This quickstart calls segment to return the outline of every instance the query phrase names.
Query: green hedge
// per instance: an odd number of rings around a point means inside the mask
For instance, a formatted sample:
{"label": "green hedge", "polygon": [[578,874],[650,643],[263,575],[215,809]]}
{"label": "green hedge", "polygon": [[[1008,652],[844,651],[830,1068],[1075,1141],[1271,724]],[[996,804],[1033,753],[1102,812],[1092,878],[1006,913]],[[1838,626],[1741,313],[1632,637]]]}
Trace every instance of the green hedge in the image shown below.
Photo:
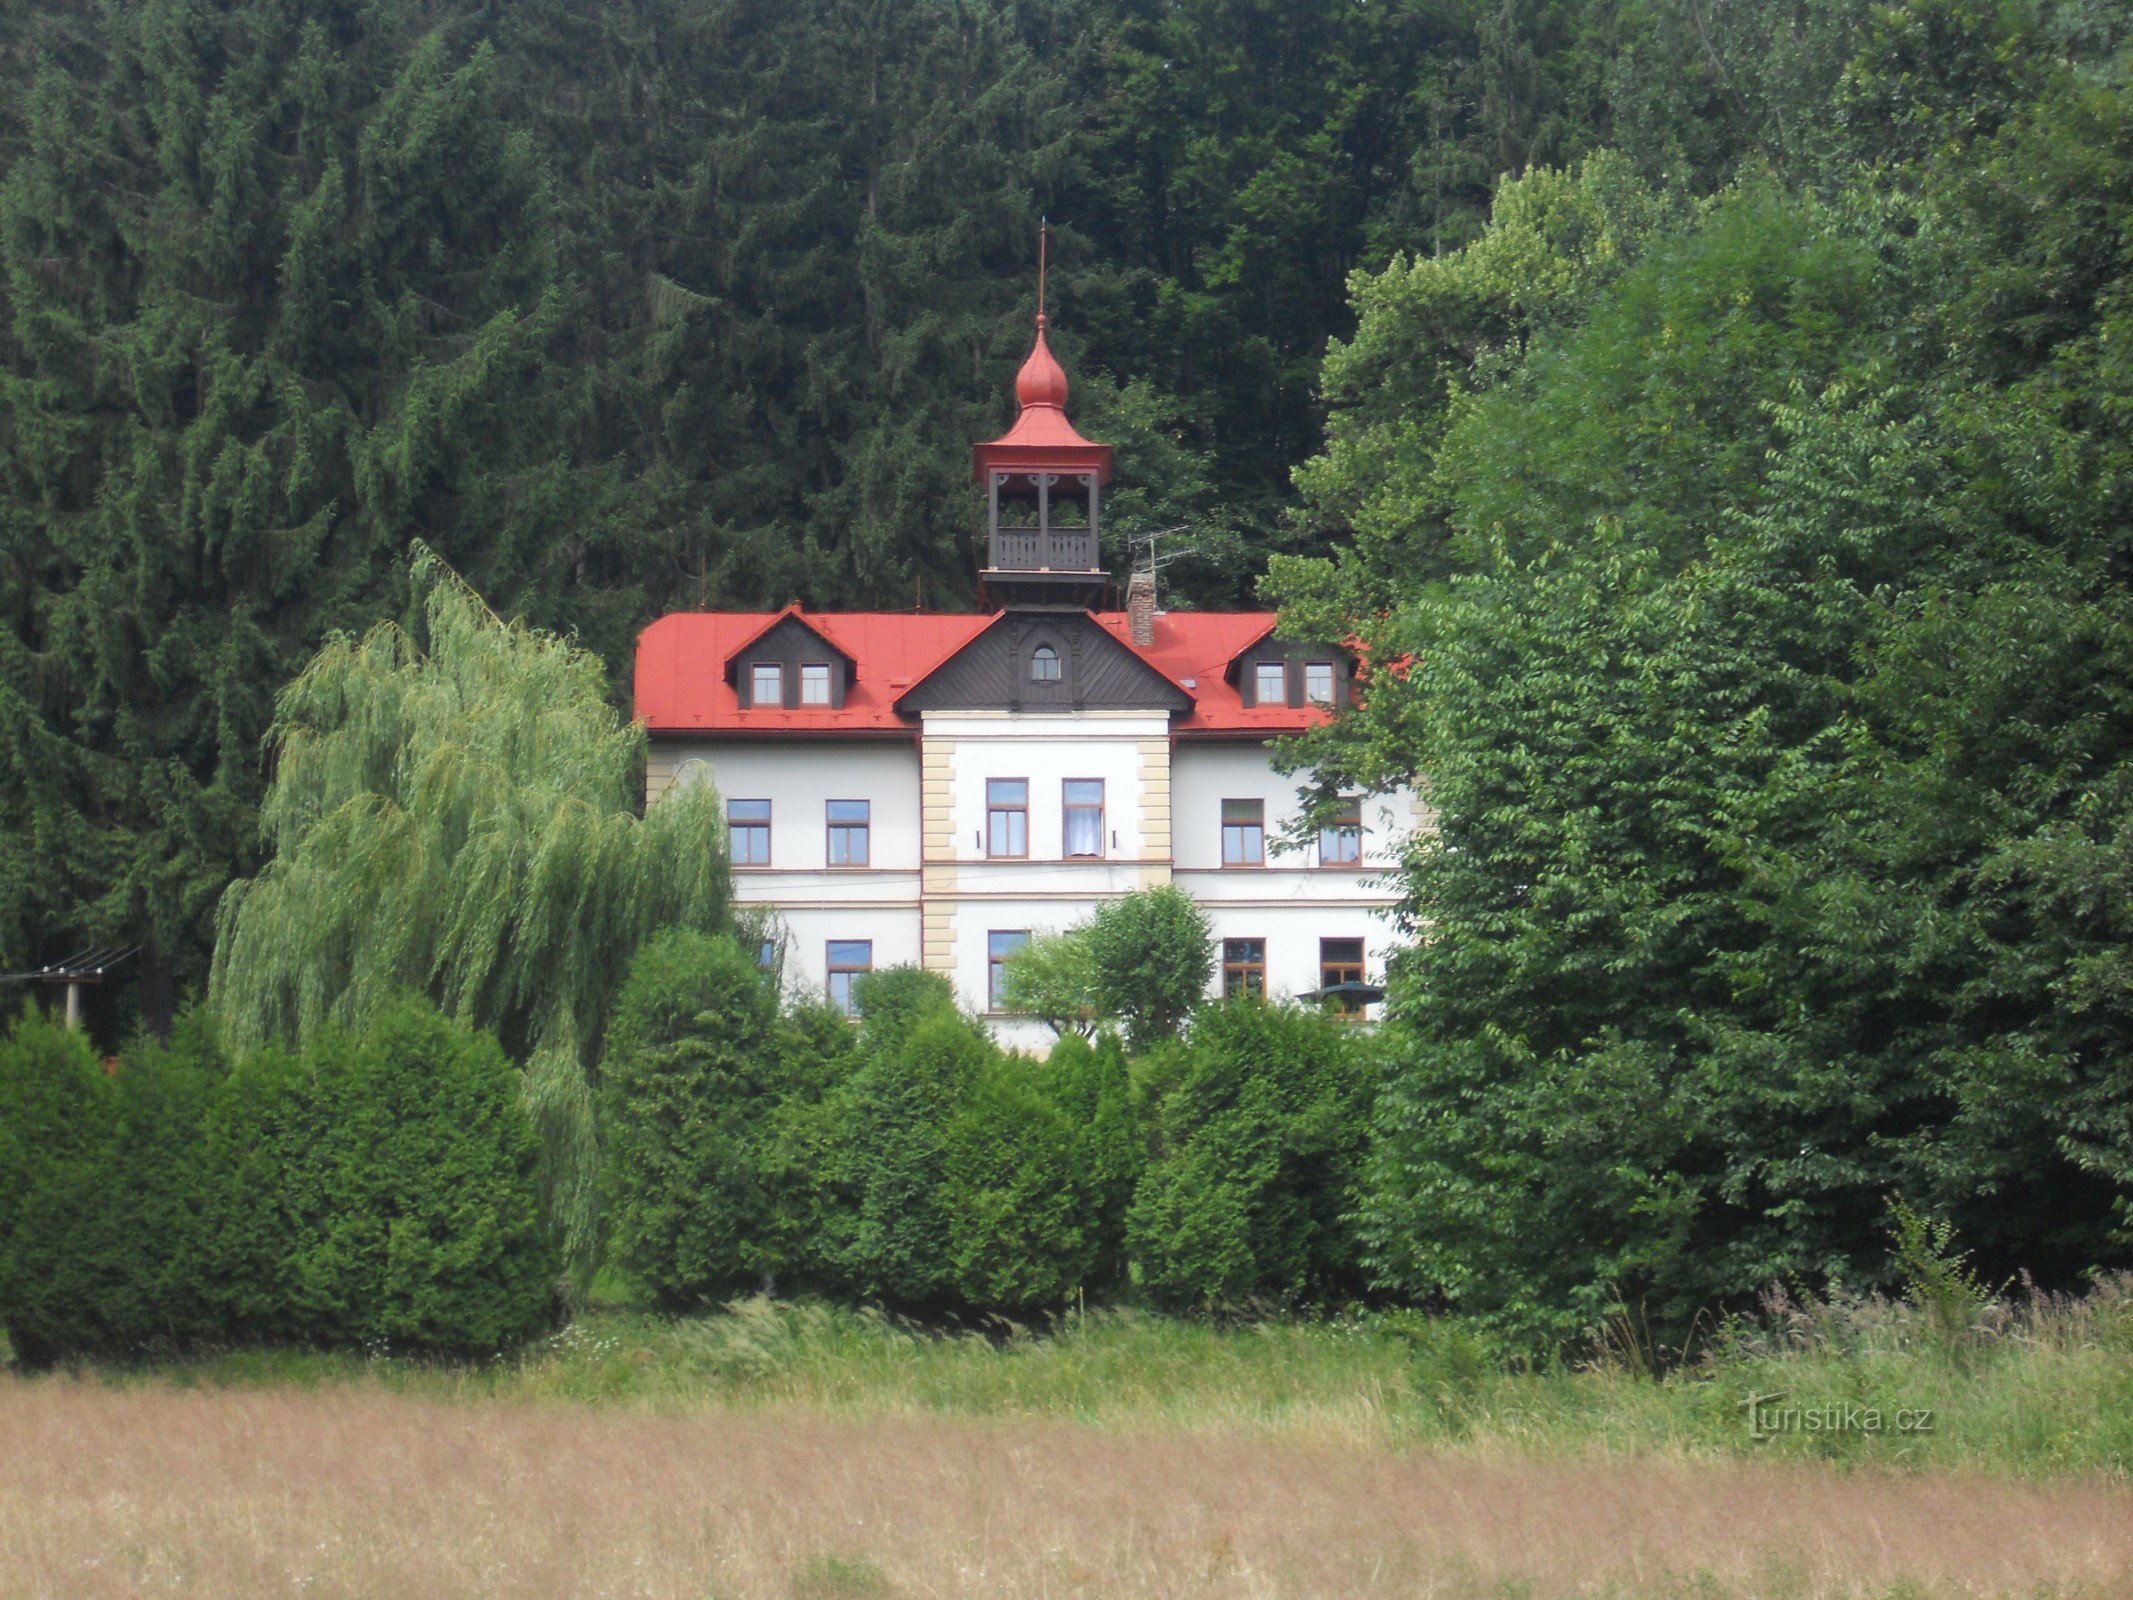
{"label": "green hedge", "polygon": [[107,1078],[78,1040],[39,1020],[21,1021],[0,1045],[0,1191],[0,1319],[19,1358],[36,1364],[73,1356],[130,1357],[213,1343],[293,1341],[468,1354],[501,1349],[545,1325],[555,1307],[559,1256],[540,1203],[536,1144],[514,1070],[494,1041],[415,1001],[386,1010],[363,1037],[324,1034],[299,1059],[271,1050],[228,1065],[201,1025],[189,1024],[167,1045],[137,1044]]}

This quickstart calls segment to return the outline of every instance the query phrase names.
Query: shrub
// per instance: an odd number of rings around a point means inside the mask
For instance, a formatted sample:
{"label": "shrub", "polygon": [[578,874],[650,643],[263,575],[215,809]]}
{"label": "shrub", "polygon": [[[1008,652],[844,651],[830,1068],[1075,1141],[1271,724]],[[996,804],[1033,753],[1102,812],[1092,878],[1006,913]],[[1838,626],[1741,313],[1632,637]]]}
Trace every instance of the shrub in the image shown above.
{"label": "shrub", "polygon": [[1079,1037],[1063,1038],[1037,1072],[1043,1094],[1064,1114],[1076,1140],[1074,1166],[1087,1190],[1090,1261],[1083,1287],[1096,1292],[1120,1286],[1125,1278],[1125,1230],[1127,1210],[1145,1164],[1145,1145],[1128,1064],[1116,1035],[1107,1032],[1092,1042]]}
{"label": "shrub", "polygon": [[1360,1292],[1365,1283],[1356,1236],[1347,1215],[1354,1205],[1376,1075],[1377,1044],[1371,1037],[1327,1014],[1245,997],[1208,1006],[1197,1015],[1155,1114],[1155,1150],[1134,1194],[1128,1221],[1128,1245],[1137,1278],[1157,1300],[1174,1306],[1205,1309],[1259,1301],[1332,1301]]}
{"label": "shrub", "polygon": [[1094,1277],[1098,1264],[1096,1188],[1079,1131],[1061,1105],[1045,1094],[1035,1065],[1023,1056],[996,1053],[973,1073],[964,1099],[948,1130],[944,1204],[950,1227],[949,1264],[954,1295],[973,1310],[1022,1312],[1063,1305]]}
{"label": "shrub", "polygon": [[184,1346],[213,1332],[213,1312],[204,1292],[202,1134],[213,1066],[184,1041],[170,1049],[146,1045],[130,1050],[117,1077],[106,1079],[79,1038],[42,1023],[25,1022],[0,1052],[23,1143],[52,1141],[41,1149],[19,1149],[10,1162],[21,1177],[1,1268],[0,1309],[19,1357],[35,1365],[76,1353],[125,1357]]}
{"label": "shrub", "polygon": [[560,1293],[561,1250],[542,1203],[538,1142],[522,1098],[520,1077],[492,1036],[450,1021],[425,1001],[405,1001],[385,1009],[362,1039],[327,1031],[317,1039],[295,1084],[311,1137],[332,1154],[314,1189],[281,1196],[286,1204],[318,1203],[318,1211],[298,1211],[295,1272],[313,1336],[459,1354],[495,1351],[534,1333],[551,1318]]}
{"label": "shrub", "polygon": [[795,1006],[780,1018],[777,1042],[781,1096],[770,1109],[755,1153],[766,1201],[762,1243],[770,1274],[781,1290],[833,1291],[841,1281],[836,1254],[842,1218],[848,1217],[850,1196],[842,1181],[843,1141],[848,1110],[847,1087],[861,1065],[860,1034],[841,1011],[819,1001]]}
{"label": "shrub", "polygon": [[947,1004],[896,1016],[879,1031],[871,1021],[865,1038],[866,1058],[837,1102],[843,1134],[839,1175],[852,1207],[830,1249],[838,1277],[852,1293],[915,1309],[940,1308],[954,1299],[954,1226],[947,1193],[952,1124],[971,1093],[977,1076],[999,1052],[975,1024]]}
{"label": "shrub", "polygon": [[611,1258],[668,1307],[698,1304],[737,1292],[782,1265],[766,1236],[773,1209],[763,1171],[783,1078],[776,993],[752,956],[734,938],[678,931],[654,938],[637,957],[618,1001],[602,1070],[604,1165]]}

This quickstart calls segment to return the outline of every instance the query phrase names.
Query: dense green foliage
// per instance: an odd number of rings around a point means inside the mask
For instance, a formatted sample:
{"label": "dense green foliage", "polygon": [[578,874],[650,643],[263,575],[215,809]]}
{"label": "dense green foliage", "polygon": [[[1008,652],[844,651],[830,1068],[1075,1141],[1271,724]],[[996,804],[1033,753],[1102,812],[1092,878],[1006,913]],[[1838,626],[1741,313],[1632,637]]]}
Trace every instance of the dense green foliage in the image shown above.
{"label": "dense green foliage", "polygon": [[[324,1206],[339,1169],[281,1125],[331,1053],[411,990],[520,1058],[580,1286],[599,1245],[592,1102],[610,1001],[654,930],[718,931],[727,914],[709,792],[633,817],[637,738],[611,710],[635,626],[667,606],[968,600],[975,552],[965,447],[997,430],[1027,333],[1036,217],[1053,217],[1052,325],[1085,430],[1119,445],[1109,559],[1138,532],[1184,528],[1199,554],[1165,569],[1172,603],[1236,603],[1264,565],[1295,637],[1359,642],[1363,701],[1291,752],[1330,796],[1420,781],[1440,820],[1404,864],[1405,954],[1378,1052],[1287,1013],[1212,1011],[1171,1044],[1207,970],[1189,906],[1137,895],[1014,964],[1012,1001],[1072,1036],[1122,1022],[1139,1058],[1070,1036],[1050,1066],[1005,1057],[920,974],[879,975],[863,1027],[763,1001],[727,954],[648,962],[609,1090],[629,1260],[669,1300],[771,1281],[929,1310],[1028,1309],[1129,1280],[1178,1305],[1384,1293],[1458,1306],[1539,1343],[1584,1335],[1626,1303],[1670,1329],[1782,1280],[1886,1284],[1890,1195],[1974,1244],[1980,1271],[2063,1282],[2126,1262],[2133,1231],[2133,625],[2125,512],[2133,458],[2133,73],[2124,0],[1576,0],[1508,7],[1449,0],[948,0],[306,7],[279,0],[33,8],[0,24],[0,969],[105,940],[141,944],[136,984],[98,997],[107,1044],[208,977],[236,1048],[227,1068],[183,1043],[103,1081],[68,1043],[0,1111],[0,1220],[21,1263],[75,1229],[37,1316],[100,1348],[187,1339],[221,1319],[364,1338],[323,1288],[279,1279],[299,1236],[227,1196],[79,1204],[94,1172],[285,1161]],[[368,1277],[402,1337],[437,1340],[415,1281],[459,1270],[412,1235]],[[526,625],[501,626],[453,584],[403,585],[416,539]],[[249,1310],[197,1304],[175,1268],[191,1251]],[[467,1323],[472,1344],[517,1316],[516,1290]]]}
{"label": "dense green foliage", "polygon": [[1635,181],[1709,192],[1747,164],[1836,170],[1854,149],[1913,149],[1981,125],[1968,108],[2024,58],[2089,47],[2100,22],[2073,6],[2000,52],[1941,59],[2000,13],[1973,0],[1712,7],[1695,0],[1572,0],[1530,8],[1448,0],[1005,0],[440,3],[144,0],[135,5],[23,5],[0,24],[0,970],[52,960],[91,942],[144,943],[127,981],[98,997],[107,1044],[136,1010],[161,1027],[202,979],[223,886],[255,870],[273,696],[335,629],[358,633],[401,609],[400,557],[420,537],[508,615],[579,635],[620,676],[637,626],[671,606],[968,601],[975,568],[966,447],[1005,424],[1009,378],[1027,343],[1038,216],[1052,217],[1051,335],[1073,372],[1078,420],[1119,447],[1111,560],[1136,532],[1185,526],[1199,553],[1168,572],[1178,601],[1241,602],[1269,550],[1318,549],[1340,516],[1293,521],[1289,474],[1319,443],[1325,343],[1354,326],[1342,285],[1351,267],[1452,251],[1478,234],[1501,177],[1612,146]]}
{"label": "dense green foliage", "polygon": [[732,938],[675,930],[655,938],[639,953],[619,998],[601,1067],[609,1258],[666,1306],[683,1306],[730,1298],[782,1264],[767,1252],[767,1195],[761,1145],[775,1131],[769,1117],[783,1089],[775,991],[753,956]]}
{"label": "dense green foliage", "polygon": [[1357,529],[1340,561],[1287,563],[1278,579],[1299,630],[1354,618],[1378,663],[1364,707],[1300,751],[1333,787],[1421,775],[1440,820],[1408,858],[1404,915],[1420,937],[1395,967],[1393,1052],[1364,1214],[1373,1268],[1385,1287],[1474,1310],[1532,1339],[1590,1331],[1625,1301],[1671,1331],[1778,1281],[1886,1283],[1895,1270],[1882,1233],[1892,1192],[1955,1228],[1993,1279],[2025,1268],[2054,1283],[2125,1262],[2133,1162],[2123,993],[2133,712],[2119,393],[2132,91],[2110,13],[2064,57],[2034,47],[2068,17],[1918,4],[1889,10],[1827,107],[1826,126],[1877,167],[1799,160],[1674,213],[1653,209],[1600,162],[1505,187],[1488,233],[1459,257],[1358,280],[1359,333],[1329,361],[1333,447],[1302,479],[1316,509]]}
{"label": "dense green foliage", "polygon": [[1377,1058],[1366,1036],[1324,1013],[1253,1003],[1203,1008],[1187,1037],[1130,1063],[1115,1033],[1065,1037],[1044,1061],[998,1048],[937,975],[906,967],[869,974],[855,986],[861,1024],[803,1005],[778,1016],[769,984],[733,940],[677,933],[654,941],[637,958],[611,1031],[601,1096],[614,1262],[626,1280],[661,1305],[702,1306],[766,1284],[933,1315],[1026,1314],[1141,1292],[1196,1310],[1266,1303],[1337,1303],[1365,1289],[1351,1219]]}
{"label": "dense green foliage", "polygon": [[16,1158],[7,1175],[19,1199],[0,1229],[0,1319],[18,1356],[35,1362],[80,1355],[131,1357],[214,1343],[280,1341],[449,1353],[493,1351],[519,1341],[548,1321],[557,1303],[560,1259],[542,1209],[536,1140],[513,1069],[495,1042],[411,1001],[383,1010],[362,1036],[326,1029],[297,1058],[270,1048],[228,1066],[201,1018],[190,1018],[169,1045],[139,1044],[107,1076],[73,1038],[41,1023],[20,1023],[0,1049],[0,1087],[11,1109],[65,1104],[72,1115],[34,1160]]}
{"label": "dense green foliage", "polygon": [[1152,1155],[1134,1193],[1126,1236],[1137,1279],[1159,1302],[1192,1309],[1262,1303],[1345,1303],[1367,1287],[1354,1221],[1373,1096],[1378,1086],[1374,1041],[1333,1013],[1272,1004],[1247,996],[1206,1006],[1196,1015],[1182,1050],[1156,1069],[1160,1093],[1153,1106]]}
{"label": "dense green foliage", "polygon": [[354,1028],[405,993],[428,994],[449,1014],[494,1031],[527,1067],[529,1093],[548,1148],[551,1207],[565,1231],[577,1280],[588,1279],[597,1255],[596,1167],[587,1077],[613,996],[638,945],[657,928],[716,928],[725,922],[728,890],[717,796],[694,785],[638,816],[644,734],[607,704],[598,662],[563,638],[496,618],[472,591],[425,553],[414,562],[418,630],[382,623],[360,640],[336,637],[281,694],[272,731],[277,768],[261,814],[275,853],[256,877],[233,884],[220,911],[211,999],[234,1049],[307,1039],[329,1022]]}
{"label": "dense green foliage", "polygon": [[1192,899],[1172,885],[1130,892],[1100,905],[1087,922],[1055,933],[1040,935],[1009,959],[1003,996],[1006,1008],[1042,1019],[1062,1036],[1085,1035],[1105,1021],[1120,1026],[1135,1050],[1173,1036],[1205,992],[1213,966],[1213,942],[1209,919]]}

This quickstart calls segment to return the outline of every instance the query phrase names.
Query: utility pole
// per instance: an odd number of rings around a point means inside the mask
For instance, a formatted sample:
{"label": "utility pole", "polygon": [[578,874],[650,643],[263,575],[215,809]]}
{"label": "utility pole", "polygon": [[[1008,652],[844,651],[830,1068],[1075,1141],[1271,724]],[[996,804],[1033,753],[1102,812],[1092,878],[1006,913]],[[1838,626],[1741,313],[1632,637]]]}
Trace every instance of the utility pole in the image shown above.
{"label": "utility pole", "polygon": [[102,947],[82,952],[61,962],[37,969],[0,974],[0,983],[31,980],[64,986],[64,1023],[69,1031],[80,1031],[82,1024],[82,986],[102,982],[108,970],[137,953],[140,945]]}

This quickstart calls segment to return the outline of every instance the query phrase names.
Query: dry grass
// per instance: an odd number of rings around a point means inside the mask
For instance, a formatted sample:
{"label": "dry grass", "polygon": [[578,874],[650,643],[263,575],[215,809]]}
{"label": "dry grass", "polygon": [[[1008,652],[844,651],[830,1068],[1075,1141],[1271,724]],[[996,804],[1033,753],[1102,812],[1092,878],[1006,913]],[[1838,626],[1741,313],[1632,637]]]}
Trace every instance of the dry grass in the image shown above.
{"label": "dry grass", "polygon": [[2133,1490],[2098,1478],[2036,1483],[1934,1473],[1837,1472],[1804,1463],[1486,1459],[1248,1434],[1093,1428],[1058,1419],[841,1415],[784,1403],[675,1413],[496,1397],[474,1403],[365,1385],[207,1389],[0,1378],[0,1595],[85,1600],[117,1595],[644,1597],[1380,1595],[1895,1596],[1993,1594],[2115,1596],[2133,1592]]}

